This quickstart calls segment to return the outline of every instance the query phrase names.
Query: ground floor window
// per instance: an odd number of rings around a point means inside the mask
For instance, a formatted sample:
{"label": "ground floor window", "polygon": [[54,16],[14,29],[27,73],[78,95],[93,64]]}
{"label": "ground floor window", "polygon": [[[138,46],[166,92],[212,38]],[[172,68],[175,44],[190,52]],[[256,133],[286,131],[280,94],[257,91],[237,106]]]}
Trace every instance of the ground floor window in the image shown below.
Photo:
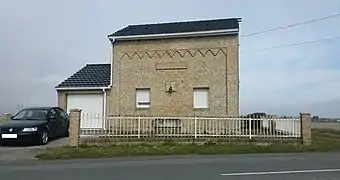
{"label": "ground floor window", "polygon": [[193,104],[195,109],[205,109],[209,107],[209,88],[194,88],[193,91],[194,96],[193,94],[194,99],[193,100]]}
{"label": "ground floor window", "polygon": [[136,91],[136,107],[139,108],[149,108],[150,106],[150,89],[148,88],[137,88]]}

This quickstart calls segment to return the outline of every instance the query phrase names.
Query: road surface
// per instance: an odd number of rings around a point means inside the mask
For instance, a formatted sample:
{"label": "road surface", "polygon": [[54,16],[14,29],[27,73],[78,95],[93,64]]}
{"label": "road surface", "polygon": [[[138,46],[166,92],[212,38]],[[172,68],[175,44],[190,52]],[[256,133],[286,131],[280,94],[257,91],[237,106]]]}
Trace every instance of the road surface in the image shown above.
{"label": "road surface", "polygon": [[79,160],[47,162],[4,163],[0,164],[0,175],[1,179],[30,180],[42,179],[57,180],[133,180],[139,179],[148,180],[186,180],[190,179],[197,180],[281,180],[285,179],[294,180],[340,180],[340,153],[321,153],[319,154],[292,154],[262,155],[236,155],[214,156],[188,156],[141,158],[123,158],[88,160]]}

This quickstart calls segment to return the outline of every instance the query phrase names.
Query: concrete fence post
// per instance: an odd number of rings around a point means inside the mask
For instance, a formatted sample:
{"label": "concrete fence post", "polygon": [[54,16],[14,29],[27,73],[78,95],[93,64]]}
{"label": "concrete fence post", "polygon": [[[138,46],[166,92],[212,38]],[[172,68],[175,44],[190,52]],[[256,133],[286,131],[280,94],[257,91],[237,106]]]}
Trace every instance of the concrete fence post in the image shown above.
{"label": "concrete fence post", "polygon": [[312,144],[312,140],[311,125],[311,114],[309,113],[300,113],[301,130],[301,134],[302,142],[303,145],[310,145]]}
{"label": "concrete fence post", "polygon": [[70,116],[69,133],[69,146],[71,146],[75,147],[79,146],[80,132],[81,113],[81,110],[79,109],[71,109],[70,112]]}
{"label": "concrete fence post", "polygon": [[11,119],[12,114],[10,113],[3,113],[1,118],[0,121],[1,122],[10,121]]}

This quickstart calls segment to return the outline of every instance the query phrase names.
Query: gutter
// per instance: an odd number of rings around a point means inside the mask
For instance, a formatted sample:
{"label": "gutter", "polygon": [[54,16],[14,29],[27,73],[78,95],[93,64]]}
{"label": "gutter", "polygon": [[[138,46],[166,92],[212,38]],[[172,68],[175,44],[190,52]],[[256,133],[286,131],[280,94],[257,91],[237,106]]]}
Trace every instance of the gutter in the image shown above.
{"label": "gutter", "polygon": [[106,111],[107,107],[106,109],[107,101],[107,97],[106,99],[107,94],[106,89],[103,89],[104,96],[103,100],[104,100],[103,104],[104,108],[103,107],[103,112],[104,118],[106,115]]}
{"label": "gutter", "polygon": [[54,88],[57,90],[99,90],[106,89],[110,89],[110,87],[64,87],[62,88]]}
{"label": "gutter", "polygon": [[113,76],[114,60],[114,41],[113,39],[109,37],[109,41],[111,42],[112,47],[110,61],[111,66],[110,75],[110,85],[107,87],[111,88],[113,85]]}
{"label": "gutter", "polygon": [[107,104],[107,94],[106,89],[102,89],[104,94],[103,97],[104,95],[103,100],[103,117],[102,115],[103,121],[103,129],[106,130],[106,120],[105,116],[106,118]]}
{"label": "gutter", "polygon": [[113,38],[114,39],[119,40],[128,40],[151,39],[170,38],[189,37],[209,36],[224,35],[237,35],[239,31],[238,27],[234,29],[230,29],[218,30],[209,31],[189,32],[178,33],[158,34],[141,35],[121,36],[112,36],[110,35],[107,37],[112,38],[111,41],[110,39],[111,43]]}

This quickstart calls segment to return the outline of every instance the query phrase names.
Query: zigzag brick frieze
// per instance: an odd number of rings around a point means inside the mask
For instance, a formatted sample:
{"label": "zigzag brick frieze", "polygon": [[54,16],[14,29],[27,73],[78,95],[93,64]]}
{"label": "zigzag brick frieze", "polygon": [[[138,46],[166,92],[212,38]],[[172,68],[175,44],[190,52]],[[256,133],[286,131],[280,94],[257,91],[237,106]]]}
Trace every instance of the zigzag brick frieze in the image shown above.
{"label": "zigzag brick frieze", "polygon": [[162,50],[142,51],[134,51],[124,52],[121,57],[121,59],[127,58],[131,60],[135,58],[141,59],[148,58],[150,59],[155,58],[161,58],[168,57],[172,58],[176,56],[176,55],[183,58],[184,57],[188,55],[192,57],[199,55],[202,57],[205,57],[209,55],[217,56],[221,53],[226,56],[226,47],[221,47],[223,48],[217,48],[197,49],[184,49],[166,50]]}

